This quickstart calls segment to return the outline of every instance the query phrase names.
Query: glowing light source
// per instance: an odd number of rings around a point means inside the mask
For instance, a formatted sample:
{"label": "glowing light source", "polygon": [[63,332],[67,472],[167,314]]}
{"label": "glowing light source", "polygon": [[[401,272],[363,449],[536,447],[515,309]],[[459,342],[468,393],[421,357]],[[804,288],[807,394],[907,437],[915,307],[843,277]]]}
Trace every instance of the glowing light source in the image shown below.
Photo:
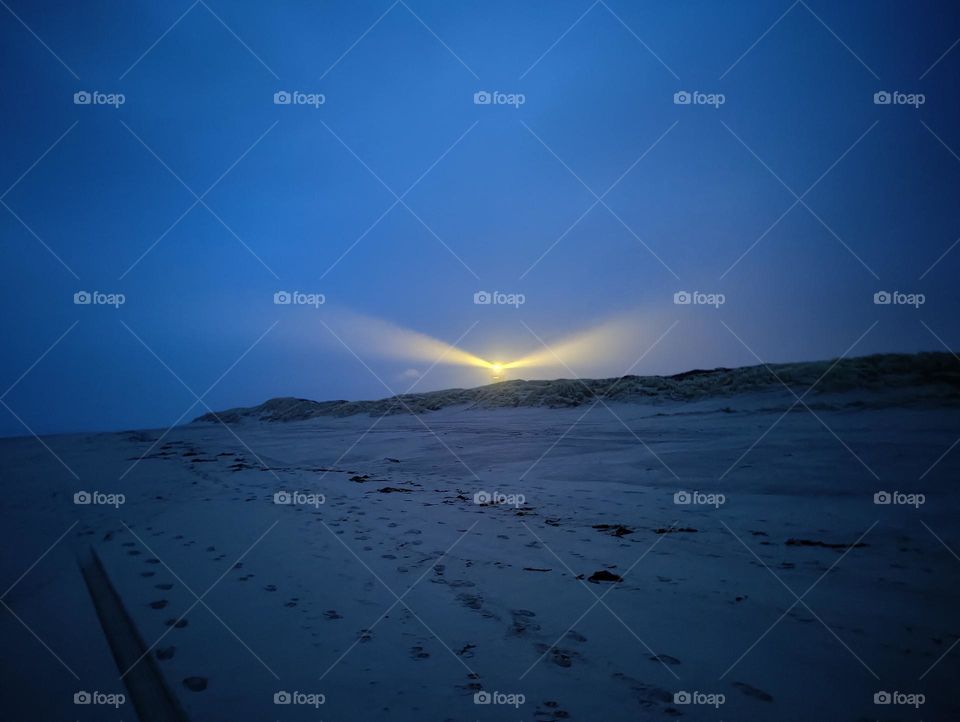
{"label": "glowing light source", "polygon": [[612,363],[634,356],[638,339],[642,338],[634,318],[626,314],[596,326],[551,341],[549,345],[537,337],[530,352],[508,361],[489,360],[441,340],[388,322],[348,312],[341,312],[329,319],[337,331],[325,323],[331,334],[326,334],[328,343],[338,343],[360,359],[370,355],[392,358],[397,360],[428,363],[431,368],[437,364],[488,369],[493,382],[503,381],[509,369],[536,369],[541,373],[549,369],[566,376],[593,370],[597,358]]}

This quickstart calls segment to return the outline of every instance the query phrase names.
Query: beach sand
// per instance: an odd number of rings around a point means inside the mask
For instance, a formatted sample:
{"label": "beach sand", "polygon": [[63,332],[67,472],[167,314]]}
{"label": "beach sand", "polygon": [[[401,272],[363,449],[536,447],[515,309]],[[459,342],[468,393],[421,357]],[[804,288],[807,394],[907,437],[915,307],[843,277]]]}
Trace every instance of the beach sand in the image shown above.
{"label": "beach sand", "polygon": [[[131,720],[136,716],[79,569],[78,558],[94,552],[171,695],[190,720],[648,720],[676,717],[693,720],[959,719],[960,623],[960,519],[956,489],[960,452],[946,453],[960,436],[960,408],[933,402],[903,403],[895,395],[855,392],[821,395],[806,409],[784,390],[679,402],[603,403],[572,408],[448,409],[417,415],[323,417],[293,422],[194,423],[171,430],[45,437],[50,452],[32,438],[1,440],[4,488],[3,525],[17,541],[2,550],[5,602],[2,706],[6,719]],[[123,706],[73,705],[77,690],[126,694]],[[73,503],[79,491],[124,495],[122,505]],[[888,504],[875,504],[875,493],[923,494]],[[925,696],[895,698],[891,705],[875,705],[876,693]]]}

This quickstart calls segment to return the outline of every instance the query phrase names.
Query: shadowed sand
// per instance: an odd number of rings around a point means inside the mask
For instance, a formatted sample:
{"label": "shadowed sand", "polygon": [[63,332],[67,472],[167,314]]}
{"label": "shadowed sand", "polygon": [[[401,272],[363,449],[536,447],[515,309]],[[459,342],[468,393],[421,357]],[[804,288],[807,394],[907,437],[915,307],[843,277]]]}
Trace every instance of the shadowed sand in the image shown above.
{"label": "shadowed sand", "polygon": [[[2,440],[6,501],[3,516],[21,531],[21,549],[4,551],[3,570],[13,580],[77,518],[68,536],[5,600],[82,677],[99,674],[99,689],[123,689],[110,658],[62,631],[62,617],[97,628],[69,547],[91,544],[161,672],[190,719],[548,720],[952,719],[957,713],[959,561],[947,548],[960,542],[956,485],[960,456],[945,453],[960,435],[960,417],[949,378],[923,372],[924,384],[876,381],[867,390],[831,385],[805,398],[809,410],[779,384],[681,400],[663,397],[561,408],[460,405],[420,414],[317,416],[287,423],[262,421],[257,413],[232,413],[230,426],[210,421],[162,431],[52,437],[44,440],[83,480],[77,483],[34,439]],[[23,686],[45,687],[47,711],[80,719],[68,698],[79,686],[10,615],[2,622],[8,645],[22,651],[18,666]],[[926,694],[923,708],[875,706],[874,695],[884,690]],[[120,508],[70,503],[78,489],[126,495]],[[520,707],[473,703],[481,690],[525,697]],[[922,506],[873,503],[880,491],[925,495]],[[725,696],[721,707],[674,702],[679,692]],[[302,704],[274,705],[279,692],[300,693]],[[38,510],[29,527],[18,521],[26,508]]]}

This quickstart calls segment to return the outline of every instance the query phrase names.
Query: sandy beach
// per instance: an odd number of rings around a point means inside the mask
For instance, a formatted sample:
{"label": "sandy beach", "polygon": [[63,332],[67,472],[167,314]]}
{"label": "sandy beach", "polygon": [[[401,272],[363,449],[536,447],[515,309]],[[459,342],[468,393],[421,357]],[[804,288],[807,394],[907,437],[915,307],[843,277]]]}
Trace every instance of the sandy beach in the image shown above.
{"label": "sandy beach", "polygon": [[[21,539],[3,552],[5,579],[29,571],[7,595],[4,634],[19,654],[3,656],[6,709],[45,707],[44,718],[130,719],[130,707],[73,707],[75,690],[125,693],[76,562],[85,549],[95,552],[170,692],[191,720],[266,719],[384,720],[873,719],[949,719],[956,714],[958,560],[950,550],[957,541],[956,456],[940,457],[956,439],[960,411],[946,404],[905,405],[892,395],[849,393],[819,396],[810,410],[793,408],[790,394],[774,391],[689,402],[484,410],[456,407],[422,415],[354,416],[289,422],[197,423],[162,431],[52,437],[43,440],[83,481],[79,482],[33,439],[4,439],[5,522]],[[874,694],[903,693],[890,707],[876,706]],[[74,504],[75,492],[100,493],[90,504]],[[62,540],[33,568],[26,568],[63,534]],[[50,674],[50,654],[60,657],[59,673]]]}

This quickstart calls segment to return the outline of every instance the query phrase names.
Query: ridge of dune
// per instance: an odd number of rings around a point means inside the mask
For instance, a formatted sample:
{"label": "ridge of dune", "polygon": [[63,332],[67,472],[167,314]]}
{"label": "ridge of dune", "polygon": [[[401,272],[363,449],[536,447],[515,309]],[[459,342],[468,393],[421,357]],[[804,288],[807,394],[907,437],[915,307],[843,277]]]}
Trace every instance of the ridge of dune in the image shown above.
{"label": "ridge of dune", "polygon": [[193,423],[216,422],[235,423],[245,419],[280,422],[303,420],[319,416],[347,416],[362,414],[422,413],[457,406],[488,408],[538,407],[563,408],[579,406],[599,398],[616,402],[639,403],[667,400],[680,401],[781,389],[785,386],[805,390],[812,387],[815,394],[840,393],[858,390],[878,392],[911,390],[915,393],[897,395],[896,404],[927,401],[945,404],[960,401],[960,368],[954,355],[948,352],[925,352],[914,354],[877,354],[859,357],[796,363],[762,364],[735,368],[695,369],[668,376],[627,376],[599,379],[510,380],[467,389],[459,388],[399,395],[377,400],[350,401],[346,400],[317,401],[293,397],[276,397],[256,406],[235,408],[207,413],[195,419]]}

